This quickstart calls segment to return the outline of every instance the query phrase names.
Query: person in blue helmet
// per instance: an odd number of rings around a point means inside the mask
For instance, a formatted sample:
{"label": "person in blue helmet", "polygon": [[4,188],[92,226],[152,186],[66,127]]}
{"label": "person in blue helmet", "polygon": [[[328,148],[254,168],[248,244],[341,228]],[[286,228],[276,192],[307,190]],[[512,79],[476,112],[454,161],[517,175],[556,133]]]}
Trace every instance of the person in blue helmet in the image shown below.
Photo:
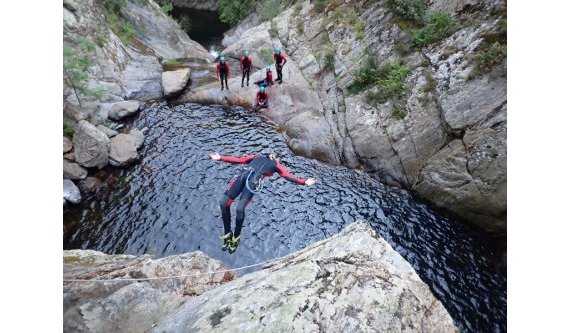
{"label": "person in blue helmet", "polygon": [[268,97],[269,97],[265,86],[261,85],[256,95],[256,105],[253,112],[257,112],[259,109],[264,108],[268,108]]}
{"label": "person in blue helmet", "polygon": [[226,90],[227,88],[229,91],[228,83],[227,81],[230,74],[230,69],[229,65],[226,61],[226,60],[225,56],[220,56],[220,60],[216,67],[216,71],[217,77],[219,77],[221,84],[221,89],[223,92],[224,86],[224,79],[225,81]]}
{"label": "person in blue helmet", "polygon": [[270,85],[274,85],[273,76],[270,65],[269,67],[268,65],[266,68],[265,66],[266,72],[266,77],[263,79],[255,82],[256,85],[261,86],[269,87]]}
{"label": "person in blue helmet", "polygon": [[248,77],[247,78],[247,86],[249,86],[249,83],[250,73],[253,68],[253,63],[251,55],[250,55],[248,50],[245,50],[244,54],[245,55],[241,57],[240,61],[240,65],[242,72],[242,78],[241,87],[244,87],[244,78]]}
{"label": "person in blue helmet", "polygon": [[282,69],[285,64],[286,64],[287,60],[284,54],[279,47],[277,47],[273,50],[275,50],[274,56],[275,64],[277,72],[277,77],[276,81],[278,81],[280,85],[282,82]]}

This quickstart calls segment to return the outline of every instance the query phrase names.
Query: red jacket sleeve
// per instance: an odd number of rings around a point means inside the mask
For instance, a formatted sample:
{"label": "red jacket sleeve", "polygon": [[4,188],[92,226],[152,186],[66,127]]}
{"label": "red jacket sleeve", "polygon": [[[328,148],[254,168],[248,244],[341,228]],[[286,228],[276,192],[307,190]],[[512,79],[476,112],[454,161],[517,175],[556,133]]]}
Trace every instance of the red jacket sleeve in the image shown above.
{"label": "red jacket sleeve", "polygon": [[240,67],[243,72],[243,68],[244,58],[246,57],[241,57],[240,62]]}
{"label": "red jacket sleeve", "polygon": [[248,155],[246,156],[241,157],[221,156],[220,161],[234,163],[244,164],[248,163],[253,159],[259,155]]}
{"label": "red jacket sleeve", "polygon": [[253,62],[251,54],[249,57],[250,67],[250,69],[253,69]]}
{"label": "red jacket sleeve", "polygon": [[220,66],[219,62],[216,66],[216,75],[219,76],[220,70]]}
{"label": "red jacket sleeve", "polygon": [[231,73],[229,63],[226,62],[226,67],[227,71],[225,72],[228,74],[226,74],[229,79],[230,77],[230,71]]}
{"label": "red jacket sleeve", "polygon": [[273,77],[272,72],[273,71],[269,71],[268,73],[267,71],[267,77],[266,75],[267,80],[270,84],[274,85]]}
{"label": "red jacket sleeve", "polygon": [[283,64],[281,65],[285,65],[287,61],[287,59],[285,55],[283,54],[282,53]]}
{"label": "red jacket sleeve", "polygon": [[305,184],[305,179],[295,176],[289,173],[282,164],[278,163],[277,164],[276,166],[279,176],[284,178],[291,182],[303,185]]}

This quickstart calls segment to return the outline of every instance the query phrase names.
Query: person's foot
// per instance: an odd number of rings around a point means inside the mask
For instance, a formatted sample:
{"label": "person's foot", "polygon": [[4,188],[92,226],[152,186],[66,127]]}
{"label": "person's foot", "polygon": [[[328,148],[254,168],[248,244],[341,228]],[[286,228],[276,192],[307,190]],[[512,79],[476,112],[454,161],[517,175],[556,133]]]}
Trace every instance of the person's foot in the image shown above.
{"label": "person's foot", "polygon": [[282,84],[282,80],[281,81],[280,79],[279,84]]}
{"label": "person's foot", "polygon": [[237,249],[239,246],[240,241],[240,237],[238,236],[237,238],[233,236],[233,233],[232,235],[228,249],[229,254],[230,253],[234,253]]}
{"label": "person's foot", "polygon": [[224,87],[221,87],[222,92],[224,89]]}
{"label": "person's foot", "polygon": [[247,86],[249,86],[249,82],[247,82]]}
{"label": "person's foot", "polygon": [[229,90],[229,88],[226,84],[226,89]]}
{"label": "person's foot", "polygon": [[224,242],[221,249],[224,251],[228,249],[231,243],[233,236],[233,232],[230,232],[221,236],[220,235],[220,239],[224,241]]}
{"label": "person's foot", "polygon": [[242,81],[241,87],[245,87],[244,86]]}

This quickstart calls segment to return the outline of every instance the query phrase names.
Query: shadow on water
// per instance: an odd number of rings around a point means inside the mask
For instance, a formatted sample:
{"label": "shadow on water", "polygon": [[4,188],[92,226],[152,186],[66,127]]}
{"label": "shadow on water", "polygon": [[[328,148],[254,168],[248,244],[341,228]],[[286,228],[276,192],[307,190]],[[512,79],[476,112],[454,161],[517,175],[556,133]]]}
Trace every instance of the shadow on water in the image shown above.
{"label": "shadow on water", "polygon": [[[64,249],[93,249],[108,253],[149,254],[164,256],[199,250],[231,267],[245,266],[283,256],[336,233],[357,219],[364,219],[410,263],[448,310],[463,332],[506,332],[506,278],[497,271],[492,262],[495,249],[491,240],[459,223],[438,214],[403,190],[386,187],[366,174],[293,155],[280,134],[254,114],[240,108],[188,104],[171,107],[163,103],[149,106],[132,122],[135,127],[149,127],[139,163],[125,169],[111,169],[102,186],[79,206],[66,208],[64,212]],[[240,165],[211,161],[208,154],[217,151],[224,155],[238,156],[269,150],[278,152],[281,161],[291,173],[305,178],[315,176],[320,180],[314,187],[298,186],[273,175],[262,193],[255,196],[247,211],[241,245],[233,256],[220,250],[221,242],[218,237],[223,231],[218,201],[229,181],[239,171]]]}

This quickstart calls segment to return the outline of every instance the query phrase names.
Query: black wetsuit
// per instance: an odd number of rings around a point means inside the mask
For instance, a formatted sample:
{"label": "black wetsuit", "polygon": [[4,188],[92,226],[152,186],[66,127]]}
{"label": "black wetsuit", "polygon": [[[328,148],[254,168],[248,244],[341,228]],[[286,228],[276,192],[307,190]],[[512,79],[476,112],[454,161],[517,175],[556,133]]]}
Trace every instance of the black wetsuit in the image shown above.
{"label": "black wetsuit", "polygon": [[243,164],[247,164],[241,174],[233,179],[220,199],[220,204],[224,226],[224,234],[231,232],[231,216],[230,207],[235,198],[241,193],[236,212],[236,228],[234,233],[234,237],[239,237],[245,216],[245,209],[253,197],[258,186],[263,179],[277,173],[282,177],[292,182],[303,185],[305,184],[305,179],[297,177],[289,173],[280,163],[262,155],[251,155],[238,158],[225,156],[221,157],[220,161]]}

